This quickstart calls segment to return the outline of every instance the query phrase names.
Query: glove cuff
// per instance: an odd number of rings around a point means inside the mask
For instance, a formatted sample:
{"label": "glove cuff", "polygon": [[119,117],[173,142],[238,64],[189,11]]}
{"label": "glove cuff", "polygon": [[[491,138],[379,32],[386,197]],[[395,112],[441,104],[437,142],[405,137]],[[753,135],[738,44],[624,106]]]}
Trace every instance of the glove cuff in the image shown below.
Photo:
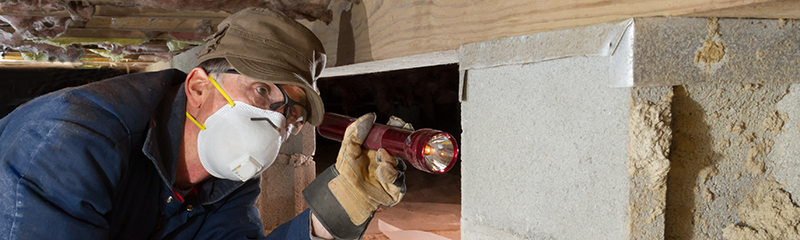
{"label": "glove cuff", "polygon": [[324,171],[311,182],[303,191],[303,195],[306,202],[311,210],[330,234],[337,239],[360,239],[366,231],[368,225],[374,215],[374,211],[365,222],[360,225],[354,225],[342,205],[336,198],[331,191],[329,187],[329,182],[340,175],[334,165]]}

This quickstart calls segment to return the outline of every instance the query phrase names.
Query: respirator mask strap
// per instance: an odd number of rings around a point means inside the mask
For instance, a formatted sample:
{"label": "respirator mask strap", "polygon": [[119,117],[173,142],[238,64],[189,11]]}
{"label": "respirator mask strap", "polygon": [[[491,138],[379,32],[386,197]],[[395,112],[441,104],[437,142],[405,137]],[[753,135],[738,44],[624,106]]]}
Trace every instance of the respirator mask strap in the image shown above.
{"label": "respirator mask strap", "polygon": [[234,101],[230,98],[220,85],[218,84],[216,80],[215,80],[212,78],[209,73],[208,78],[212,83],[215,87],[227,101],[228,103],[231,107],[235,106],[235,105]]}
{"label": "respirator mask strap", "polygon": [[[212,83],[215,87],[227,101],[228,103],[231,107],[235,106],[234,102],[227,94],[217,82],[213,78],[210,74],[207,74],[208,78]],[[201,130],[202,131],[206,129],[204,124],[199,123],[192,115],[187,112],[186,113],[186,117],[190,119],[194,124],[198,126]]]}
{"label": "respirator mask strap", "polygon": [[[265,118],[251,118],[250,121],[262,121],[266,120],[272,127],[280,133],[282,139],[281,143],[285,142],[288,137],[289,133],[291,133],[296,126],[291,125],[287,127],[278,126],[278,124],[268,118],[264,117]],[[208,73],[208,78],[214,86],[226,100],[231,107],[235,107],[235,103],[229,96],[225,91],[213,77]],[[201,129],[201,131],[206,129],[205,124],[201,124],[190,114],[186,111],[186,116],[196,125]],[[287,100],[288,97],[282,88],[280,89]],[[284,115],[284,121],[289,121]],[[285,125],[284,123],[280,125]]]}

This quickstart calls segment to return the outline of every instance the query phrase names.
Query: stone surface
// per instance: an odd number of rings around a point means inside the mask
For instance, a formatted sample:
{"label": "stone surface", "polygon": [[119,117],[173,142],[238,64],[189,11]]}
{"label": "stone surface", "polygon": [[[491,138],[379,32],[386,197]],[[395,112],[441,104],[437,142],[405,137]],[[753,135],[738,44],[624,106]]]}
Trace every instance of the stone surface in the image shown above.
{"label": "stone surface", "polygon": [[628,206],[630,239],[664,239],[664,214],[666,206],[667,178],[671,165],[668,158],[672,140],[672,112],[671,112],[673,93],[672,87],[634,87],[631,93],[632,100],[631,105],[629,141],[629,155],[628,172],[630,176],[629,194],[630,202]]}
{"label": "stone surface", "polygon": [[[788,20],[655,18],[636,19],[622,37],[615,53],[580,56],[572,55],[502,65],[505,58],[494,56],[500,62],[484,69],[462,68],[462,124],[464,128],[462,150],[462,238],[471,239],[798,239],[800,208],[794,195],[800,190],[799,164],[800,145],[800,76],[796,66],[798,22]],[[528,54],[535,56],[548,53],[527,53],[534,50],[548,51],[529,44],[504,44],[503,49],[512,60]],[[564,43],[550,41],[550,48],[569,47],[579,41],[566,38]]]}
{"label": "stone surface", "polygon": [[787,94],[776,104],[776,111],[786,114],[787,118],[781,130],[776,133],[773,150],[766,156],[773,161],[766,162],[766,166],[778,182],[792,183],[786,185],[786,190],[793,194],[800,194],[800,147],[796,144],[800,143],[800,84],[792,84],[789,88]]}
{"label": "stone surface", "polygon": [[756,194],[756,186],[771,175],[770,170],[766,168],[766,163],[771,162],[769,155],[775,148],[776,139],[773,132],[781,130],[785,115],[776,109],[776,105],[787,92],[789,84],[761,84],[722,83],[718,84],[690,84],[676,87],[673,105],[673,151],[670,158],[672,165],[668,178],[667,191],[666,232],[668,238],[685,239],[722,239],[724,228],[737,224],[747,224],[739,218],[746,210],[739,207],[752,195]]}
{"label": "stone surface", "polygon": [[502,232],[524,239],[625,239],[628,235],[627,214],[628,200],[628,125],[631,97],[629,88],[607,88],[608,57],[575,57],[524,65],[514,65],[468,71],[468,86],[470,97],[462,105],[462,239],[507,239],[493,233]]}
{"label": "stone surface", "polygon": [[261,189],[262,191],[256,204],[267,234],[285,222],[290,220],[308,208],[302,195],[302,190],[315,179],[316,175],[315,163],[313,157],[315,146],[315,128],[309,125],[304,127],[298,135],[291,136],[282,146],[276,160],[267,170],[262,173]]}
{"label": "stone surface", "polygon": [[292,155],[280,154],[276,160],[262,175],[261,187],[262,191],[256,204],[264,226],[265,232],[268,233],[282,224],[290,220],[306,209],[308,208],[302,196],[302,191],[316,176],[314,161],[310,158],[298,153]]}

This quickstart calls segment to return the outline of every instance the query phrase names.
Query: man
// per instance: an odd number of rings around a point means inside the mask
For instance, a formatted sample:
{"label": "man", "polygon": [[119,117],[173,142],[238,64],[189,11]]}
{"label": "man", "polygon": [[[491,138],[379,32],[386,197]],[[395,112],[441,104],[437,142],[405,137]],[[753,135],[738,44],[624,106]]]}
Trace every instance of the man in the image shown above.
{"label": "man", "polygon": [[[123,76],[75,88],[61,90],[32,100],[0,121],[0,239],[251,239],[264,237],[257,210],[253,206],[259,194],[260,173],[272,163],[282,142],[306,124],[319,125],[325,112],[314,82],[324,66],[325,55],[321,43],[308,29],[283,15],[266,10],[250,8],[232,15],[219,25],[218,32],[207,40],[198,54],[199,65],[187,74],[174,70]],[[406,167],[383,150],[376,151],[364,150],[360,147],[374,119],[374,115],[365,115],[348,128],[336,164],[314,181],[303,193],[311,208],[272,232],[267,239],[360,238],[378,206],[391,206],[398,203],[405,191],[402,174]]]}

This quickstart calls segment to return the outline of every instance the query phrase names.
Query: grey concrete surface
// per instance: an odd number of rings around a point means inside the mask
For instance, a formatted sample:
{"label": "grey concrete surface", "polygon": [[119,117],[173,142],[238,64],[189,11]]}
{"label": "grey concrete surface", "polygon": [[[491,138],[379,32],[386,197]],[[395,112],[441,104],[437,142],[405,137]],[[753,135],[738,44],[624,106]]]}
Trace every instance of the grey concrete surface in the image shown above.
{"label": "grey concrete surface", "polygon": [[500,235],[488,238],[489,232],[498,231],[529,239],[627,239],[628,175],[628,125],[630,98],[629,88],[608,88],[608,57],[575,57],[524,65],[515,65],[467,71],[469,99],[462,103],[462,239],[503,239]]}
{"label": "grey concrete surface", "polygon": [[[562,31],[466,45],[461,48],[496,49],[483,60],[481,51],[462,51],[462,84],[462,239],[800,239],[800,208],[792,194],[798,191],[800,109],[798,57],[800,22],[793,20],[679,18],[637,18],[621,32],[606,25],[596,26],[609,31],[593,31],[591,26],[577,31]],[[584,38],[594,38],[609,43],[565,50],[578,43],[598,43]],[[588,53],[541,58],[550,52],[556,54],[573,50]]]}
{"label": "grey concrete surface", "polygon": [[776,181],[786,183],[788,192],[792,194],[800,194],[800,146],[800,114],[800,84],[792,84],[789,89],[789,93],[783,97],[776,107],[778,111],[786,113],[788,118],[782,131],[776,137],[774,149],[768,157],[775,161],[767,162],[767,166],[772,172]]}

